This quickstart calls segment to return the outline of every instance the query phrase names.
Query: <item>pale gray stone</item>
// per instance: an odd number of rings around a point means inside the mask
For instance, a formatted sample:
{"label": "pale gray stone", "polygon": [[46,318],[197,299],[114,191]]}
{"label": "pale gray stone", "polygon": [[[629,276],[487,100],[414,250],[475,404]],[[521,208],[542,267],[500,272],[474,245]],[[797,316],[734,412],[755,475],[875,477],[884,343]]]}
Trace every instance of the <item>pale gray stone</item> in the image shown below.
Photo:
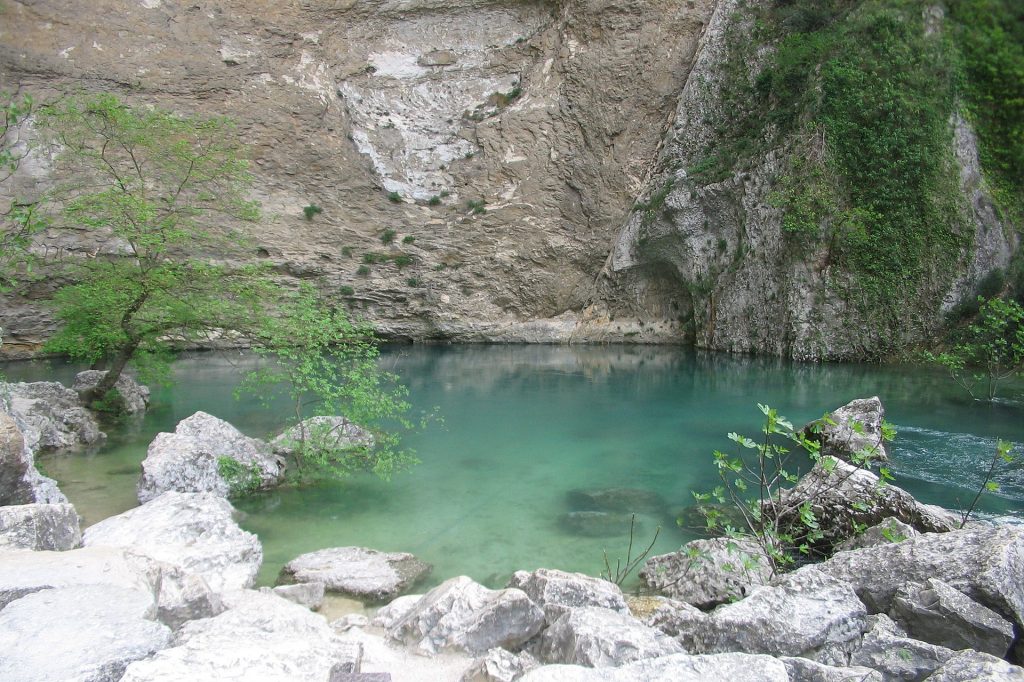
{"label": "pale gray stone", "polygon": [[[35,466],[32,443],[38,442],[39,432],[30,428],[23,419],[16,414],[9,414],[10,406],[9,396],[3,393],[9,384],[0,384],[0,505],[15,505],[36,503],[47,504],[67,504],[68,500],[58,488],[55,481],[42,475]],[[30,438],[26,436],[26,432],[30,434]]]}
{"label": "pale gray stone", "polygon": [[462,651],[474,655],[482,654],[495,646],[513,650],[538,633],[544,627],[544,613],[519,589],[489,590],[463,575],[446,581],[423,596],[404,617],[388,629],[389,638],[417,647],[421,652],[432,654],[444,650]]}
{"label": "pale gray stone", "polygon": [[310,447],[337,450],[373,446],[374,439],[371,433],[341,416],[315,416],[289,428],[269,443],[278,455],[291,455],[296,448],[303,445]]}
{"label": "pale gray stone", "polygon": [[738,653],[726,653],[713,655],[696,655],[678,654],[636,661],[618,668],[603,668],[595,669],[573,665],[547,665],[531,671],[521,678],[521,682],[709,682],[721,680],[731,682],[791,682],[785,665],[779,660],[769,656]]}
{"label": "pale gray stone", "polygon": [[695,639],[696,633],[703,630],[711,616],[690,604],[675,600],[663,598],[658,606],[642,620],[644,624],[657,629],[675,639],[683,648],[686,652],[695,653],[699,651],[698,645]]}
{"label": "pale gray stone", "polygon": [[0,676],[6,682],[39,682],[43,680],[73,680],[83,682],[118,682],[128,664],[144,658],[169,645],[171,634],[166,626],[153,621],[156,611],[152,594],[111,584],[93,584],[48,589],[25,596],[8,605],[0,613]]}
{"label": "pale gray stone", "polygon": [[683,648],[674,640],[658,630],[647,626],[631,616],[606,609],[591,607],[570,609],[541,634],[538,650],[539,658],[548,663],[576,664],[591,667],[615,667],[641,659],[658,657],[683,652]]}
{"label": "pale gray stone", "polygon": [[167,491],[190,492],[211,492],[223,497],[231,495],[231,483],[220,474],[220,459],[231,458],[253,477],[258,487],[265,488],[281,483],[284,476],[284,464],[280,457],[274,455],[267,443],[244,435],[230,424],[204,412],[197,412],[177,425],[174,433],[159,433],[149,446],[138,485],[138,499],[144,503]]}
{"label": "pale gray stone", "polygon": [[387,630],[408,615],[423,596],[424,595],[404,595],[393,600],[388,604],[380,608],[373,617],[371,624],[377,627]]}
{"label": "pale gray stone", "polygon": [[1014,665],[992,655],[975,651],[965,650],[956,653],[946,661],[927,678],[928,682],[1024,682],[1024,668]]}
{"label": "pale gray stone", "polygon": [[869,668],[863,667],[840,667],[828,665],[804,658],[794,657],[783,657],[779,658],[784,664],[790,677],[791,682],[885,682],[882,674]]}
{"label": "pale gray stone", "polygon": [[895,518],[890,517],[841,543],[836,547],[836,551],[845,551],[898,542],[915,537],[920,534],[915,528]]}
{"label": "pale gray stone", "polygon": [[821,444],[820,455],[831,456],[847,461],[852,461],[855,456],[878,461],[889,461],[883,438],[881,425],[884,419],[885,411],[880,399],[876,396],[871,398],[855,399],[827,415],[833,424],[825,420],[817,420],[804,427],[803,431],[809,439],[817,441]]}
{"label": "pale gray stone", "polygon": [[93,414],[82,405],[77,393],[57,382],[33,382],[29,383],[12,383],[3,385],[9,397],[9,412],[18,419],[27,445],[34,452],[63,449],[98,443],[105,438]]}
{"label": "pale gray stone", "polygon": [[954,654],[952,650],[903,636],[888,617],[882,613],[871,617],[872,626],[864,635],[859,647],[852,652],[849,662],[851,666],[864,666],[881,672],[886,682],[903,680],[915,682],[926,678]]}
{"label": "pale gray stone", "polygon": [[873,612],[887,612],[898,589],[907,582],[923,583],[932,577],[941,580],[986,607],[1020,625],[1024,622],[1024,582],[1019,577],[1024,574],[1024,528],[1007,525],[997,526],[981,526],[944,533],[927,533],[903,542],[838,553],[828,560],[817,565],[817,569],[853,586],[858,595]]}
{"label": "pale gray stone", "polygon": [[281,571],[279,583],[308,582],[322,582],[327,591],[343,594],[362,600],[377,602],[392,599],[411,587],[430,572],[432,567],[408,553],[396,552],[388,553],[361,547],[336,547],[323,549],[302,555],[288,562]]}
{"label": "pale gray stone", "polygon": [[[314,611],[318,611],[324,602],[325,592],[325,587],[323,583],[317,582],[309,582],[292,585],[282,585],[273,587],[271,591],[275,594]],[[272,588],[262,588],[265,590]]]}
{"label": "pale gray stone", "polygon": [[233,519],[234,509],[227,500],[213,493],[183,493],[171,491],[164,493],[146,504],[100,522],[87,529],[84,535],[85,546],[101,545],[126,548],[159,561],[174,565],[203,577],[213,591],[218,592],[252,586],[262,561],[262,550],[257,536],[241,529]]}
{"label": "pale gray stone", "polygon": [[646,561],[639,573],[640,580],[647,586],[673,598],[706,609],[747,596],[754,587],[765,584],[770,580],[772,572],[769,563],[758,545],[753,542],[722,537],[692,541],[676,552],[652,557]]}
{"label": "pale gray stone", "polygon": [[460,678],[460,682],[514,682],[527,672],[539,666],[538,661],[526,651],[515,654],[500,648],[494,648],[477,658],[473,662]]}
{"label": "pale gray stone", "polygon": [[518,571],[514,573],[506,587],[523,590],[533,602],[544,610],[547,623],[550,625],[569,609],[590,606],[612,609],[621,613],[628,613],[629,609],[619,586],[607,581],[582,574],[542,568],[532,572]]}
{"label": "pale gray stone", "polygon": [[[140,384],[132,377],[122,372],[115,383],[114,388],[119,394],[119,399],[112,405],[117,411],[127,414],[133,414],[145,412],[148,406],[150,398],[150,391],[148,387]],[[77,373],[72,388],[80,397],[95,388],[108,372],[101,370],[88,370]]]}
{"label": "pale gray stone", "polygon": [[149,660],[135,662],[127,668],[121,682],[180,682],[184,680],[248,680],[264,682],[294,682],[298,680],[327,680],[333,667],[344,663],[356,654],[351,645],[342,642],[321,616],[276,595],[246,590],[224,594],[226,610],[218,616],[187,622],[176,634],[173,647],[162,650]]}
{"label": "pale gray stone", "polygon": [[157,605],[158,609],[158,619],[176,631],[185,622],[219,615],[224,609],[220,594],[212,590],[206,580],[200,575],[186,571],[178,566],[152,560],[152,564],[159,570],[161,575]]}
{"label": "pale gray stone", "polygon": [[1003,658],[1014,641],[1013,624],[940,580],[930,579],[923,584],[908,583],[899,589],[894,596],[890,615],[914,638],[954,650],[973,649]]}
{"label": "pale gray stone", "polygon": [[0,547],[36,550],[49,550],[60,551],[78,548],[82,543],[79,516],[71,504],[29,504],[0,507]]}

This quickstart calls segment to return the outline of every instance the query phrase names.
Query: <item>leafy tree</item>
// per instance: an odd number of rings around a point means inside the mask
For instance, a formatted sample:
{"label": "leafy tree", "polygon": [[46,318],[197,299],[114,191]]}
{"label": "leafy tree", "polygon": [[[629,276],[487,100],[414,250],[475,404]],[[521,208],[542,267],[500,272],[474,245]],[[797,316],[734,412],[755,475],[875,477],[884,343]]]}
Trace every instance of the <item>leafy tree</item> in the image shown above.
{"label": "leafy tree", "polygon": [[993,401],[1000,381],[1024,371],[1024,308],[1015,301],[993,298],[986,300],[979,298],[979,311],[975,321],[966,328],[961,341],[948,351],[937,355],[926,352],[925,358],[947,368],[952,378],[975,399],[979,399],[976,393],[980,384],[984,389],[984,400]]}
{"label": "leafy tree", "polygon": [[47,351],[61,353],[109,370],[90,398],[103,398],[130,361],[148,378],[159,378],[166,370],[171,344],[194,341],[228,330],[245,330],[258,316],[258,302],[268,285],[252,268],[231,269],[216,261],[234,247],[222,225],[226,219],[257,220],[257,204],[247,199],[250,178],[241,145],[229,120],[221,118],[203,119],[181,116],[157,109],[130,108],[111,94],[65,98],[56,104],[40,108],[37,119],[46,143],[52,146],[57,174],[69,179],[53,193],[52,227],[80,233],[76,241],[96,244],[92,252],[64,263],[75,283],[61,288],[55,296],[56,314],[63,326],[47,345]]}
{"label": "leafy tree", "polygon": [[408,417],[407,389],[397,383],[397,376],[381,370],[378,364],[379,352],[372,327],[350,321],[343,309],[330,307],[307,285],[281,302],[275,315],[264,320],[256,334],[253,350],[268,361],[265,367],[247,375],[239,390],[253,393],[268,401],[280,396],[286,398],[292,409],[288,448],[291,452],[291,476],[298,482],[327,478],[343,478],[359,471],[369,471],[385,479],[417,462],[412,452],[401,445],[402,432],[417,427]]}

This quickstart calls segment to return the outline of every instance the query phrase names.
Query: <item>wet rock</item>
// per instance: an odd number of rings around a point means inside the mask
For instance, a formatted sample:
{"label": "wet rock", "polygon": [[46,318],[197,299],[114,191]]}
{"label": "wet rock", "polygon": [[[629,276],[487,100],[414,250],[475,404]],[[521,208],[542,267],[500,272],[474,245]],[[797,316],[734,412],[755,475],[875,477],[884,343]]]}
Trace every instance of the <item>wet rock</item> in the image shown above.
{"label": "wet rock", "polygon": [[678,643],[658,630],[647,626],[631,616],[606,609],[591,607],[584,607],[568,610],[541,635],[538,649],[539,657],[545,662],[583,665],[590,667],[615,667],[638,660],[680,653],[684,650]]}
{"label": "wet rock", "polygon": [[828,415],[830,421],[817,420],[804,427],[803,431],[807,437],[820,443],[820,455],[831,456],[846,461],[853,461],[856,457],[879,461],[888,461],[881,427],[885,413],[884,408],[879,398],[875,397],[853,400]]}
{"label": "wet rock", "polygon": [[883,682],[884,678],[881,673],[865,667],[837,667],[823,664],[805,658],[793,657],[784,657],[780,659],[785,666],[792,682]]}
{"label": "wet rock", "polygon": [[174,565],[204,578],[214,592],[220,592],[252,586],[262,561],[262,548],[256,536],[240,528],[232,518],[234,510],[228,501],[212,493],[181,493],[172,491],[164,493],[146,504],[100,522],[87,529],[84,535],[84,545],[119,547]]}
{"label": "wet rock", "polygon": [[325,587],[323,583],[317,582],[309,582],[292,585],[283,585],[272,588],[262,588],[261,591],[271,591],[275,594],[314,611],[318,611],[324,602],[325,592]]}
{"label": "wet rock", "polygon": [[689,542],[677,552],[652,557],[646,561],[639,573],[640,580],[648,587],[671,597],[704,609],[744,597],[756,586],[766,584],[771,576],[771,569],[760,548],[755,542],[725,538],[714,538]]}
{"label": "wet rock", "polygon": [[463,651],[477,656],[495,647],[515,649],[537,634],[544,627],[544,614],[520,589],[488,590],[464,575],[446,581],[423,596],[404,617],[388,629],[388,635],[393,639],[415,646],[424,653],[433,654],[443,650]]}
{"label": "wet rock", "polygon": [[920,533],[912,527],[895,518],[890,517],[871,527],[860,534],[853,536],[836,547],[836,551],[845,551],[899,542],[910,538],[917,537]]}
{"label": "wet rock", "polygon": [[388,630],[410,613],[417,603],[422,599],[423,595],[407,595],[396,598],[378,610],[371,622],[372,625]]}
{"label": "wet rock", "polygon": [[713,680],[727,680],[731,682],[791,682],[786,667],[782,662],[769,656],[734,653],[713,655],[696,655],[678,654],[637,661],[618,668],[605,668],[595,669],[572,665],[550,665],[541,667],[529,672],[521,678],[521,682],[707,682]]}
{"label": "wet rock", "polygon": [[372,447],[374,440],[372,434],[343,417],[337,416],[317,416],[308,419],[288,429],[271,441],[274,452],[280,455],[287,456],[293,454],[294,449],[304,444],[316,448],[339,450],[362,447]]}
{"label": "wet rock", "polygon": [[967,650],[958,652],[948,659],[927,678],[929,682],[1024,682],[1024,669],[988,654]]}
{"label": "wet rock", "polygon": [[390,600],[409,588],[429,573],[432,567],[411,554],[398,552],[388,553],[361,547],[335,547],[304,554],[288,562],[282,569],[279,583],[319,582],[324,584],[327,591],[348,595],[361,600],[377,602]]}
{"label": "wet rock", "polygon": [[171,632],[167,627],[154,621],[156,611],[152,594],[109,584],[95,584],[48,589],[25,596],[8,605],[0,613],[0,678],[8,682],[38,682],[42,680],[80,680],[92,682],[118,682],[128,664],[147,657],[170,644]]}
{"label": "wet rock", "polygon": [[822,542],[828,549],[856,535],[856,527],[875,525],[892,516],[922,532],[946,532],[958,526],[958,520],[953,514],[934,506],[921,504],[909,493],[893,485],[881,484],[877,475],[838,459],[824,457],[792,488],[782,492],[782,505],[793,512],[782,516],[783,531],[790,523],[800,530],[799,507],[808,500],[825,537]]}
{"label": "wet rock", "polygon": [[540,666],[539,662],[530,654],[525,651],[515,654],[500,648],[494,648],[475,660],[460,678],[460,682],[514,682],[528,671]]}
{"label": "wet rock", "polygon": [[347,645],[336,635],[323,618],[298,605],[275,595],[246,590],[225,594],[226,611],[215,617],[187,622],[176,634],[174,646],[159,652],[152,658],[134,663],[127,668],[122,682],[179,682],[183,680],[214,680],[233,679],[266,682],[293,682],[297,680],[327,680],[334,666],[358,669],[358,649]]}
{"label": "wet rock", "polygon": [[955,650],[972,649],[1003,658],[1014,641],[1013,624],[940,580],[930,579],[923,584],[909,583],[900,588],[895,594],[890,612],[893,619],[914,638]]}
{"label": "wet rock", "polygon": [[812,657],[820,649],[844,644],[860,636],[866,629],[867,611],[850,586],[809,566],[784,576],[773,584],[756,588],[749,596],[738,602],[717,607],[691,634],[698,653],[740,652],[769,654],[775,656],[795,656]]}
{"label": "wet rock", "polygon": [[561,515],[561,524],[565,529],[574,534],[589,537],[599,537],[620,536],[628,534],[633,524],[633,519],[631,514],[596,511],[575,511]]}
{"label": "wet rock", "polygon": [[112,585],[149,594],[155,598],[160,587],[161,574],[158,568],[149,560],[118,548],[108,547],[84,547],[84,548],[59,552],[48,551],[0,550],[0,609],[15,600],[32,593],[47,589],[92,584]]}
{"label": "wet rock", "polygon": [[[284,476],[284,463],[272,453],[269,445],[257,439],[247,437],[228,423],[204,412],[198,412],[176,425],[175,433],[160,433],[152,442],[142,463],[142,472],[138,485],[138,499],[144,503],[167,491],[190,492],[211,492],[223,497],[231,495],[233,485],[246,487],[265,488],[281,483]],[[221,474],[223,457],[234,461],[238,470],[234,480],[228,480]]]}
{"label": "wet rock", "polygon": [[519,589],[526,593],[529,598],[545,612],[546,622],[550,625],[569,609],[590,606],[609,609],[623,613],[629,612],[621,590],[618,586],[610,582],[581,574],[549,569],[539,569],[533,572],[516,571],[506,587]]}
{"label": "wet rock", "polygon": [[907,582],[925,583],[931,578],[939,579],[986,607],[1020,625],[1024,622],[1024,583],[1019,579],[1024,572],[1024,528],[1003,524],[999,526],[981,526],[945,533],[926,534],[901,542],[840,553],[817,565],[817,569],[851,585],[872,612],[888,612],[898,589]]}
{"label": "wet rock", "polygon": [[[115,383],[114,388],[117,394],[109,393],[106,398],[110,410],[117,413],[132,414],[145,412],[149,404],[150,394],[149,388],[136,382],[134,378],[126,374],[121,374]],[[72,388],[79,396],[84,398],[85,394],[93,390],[106,375],[107,371],[95,370],[86,370],[76,375]]]}
{"label": "wet rock", "polygon": [[864,635],[860,645],[850,656],[850,665],[867,667],[881,672],[886,680],[899,680],[916,681],[924,679],[955,654],[952,650],[923,642],[907,637],[884,613],[870,617],[871,627]]}
{"label": "wet rock", "polygon": [[62,449],[101,442],[105,437],[92,413],[82,405],[76,392],[56,382],[6,383],[4,387],[8,394],[9,413],[17,419],[27,446],[34,452]]}
{"label": "wet rock", "polygon": [[34,550],[49,550],[60,551],[78,548],[83,544],[78,515],[73,506],[69,504],[29,504],[0,507],[0,547]]}
{"label": "wet rock", "polygon": [[597,489],[576,489],[567,493],[567,501],[570,509],[577,511],[596,511],[611,512],[644,513],[658,515],[663,514],[667,506],[665,499],[659,494],[653,491],[635,488],[614,487]]}

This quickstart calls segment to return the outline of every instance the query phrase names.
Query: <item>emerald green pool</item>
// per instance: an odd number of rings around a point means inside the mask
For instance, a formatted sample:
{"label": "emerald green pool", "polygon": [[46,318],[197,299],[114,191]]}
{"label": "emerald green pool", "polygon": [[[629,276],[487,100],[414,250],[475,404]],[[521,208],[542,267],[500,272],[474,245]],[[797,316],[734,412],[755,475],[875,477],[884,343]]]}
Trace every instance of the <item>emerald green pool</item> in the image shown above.
{"label": "emerald green pool", "polygon": [[[679,509],[691,503],[691,490],[709,490],[715,483],[710,452],[729,447],[727,432],[755,433],[759,426],[758,402],[770,404],[800,424],[857,397],[880,395],[899,434],[891,450],[897,483],[927,502],[954,508],[973,497],[998,438],[1024,443],[1024,405],[1008,402],[985,404],[969,401],[942,371],[917,366],[819,365],[701,353],[675,348],[547,346],[397,346],[386,348],[381,362],[404,378],[416,408],[438,409],[444,420],[409,439],[422,464],[386,483],[367,476],[335,484],[277,490],[236,502],[243,527],[258,534],[266,551],[261,581],[271,583],[282,565],[297,554],[328,546],[355,545],[412,552],[434,565],[434,582],[462,573],[491,586],[503,585],[512,571],[543,566],[596,574],[602,569],[604,549],[612,560],[625,554],[630,535],[623,529],[606,536],[584,536],[564,522],[574,488],[634,487],[659,494],[666,504],[637,517],[636,545],[647,545],[659,524],[662,528],[655,552],[671,551],[692,537],[672,522]],[[242,354],[199,354],[181,359],[175,366],[175,386],[154,391],[153,409],[139,422],[108,428],[109,442],[96,452],[46,456],[41,461],[90,524],[136,505],[135,484],[150,439],[200,409],[226,419],[251,436],[266,437],[282,427],[285,411],[265,410],[254,400],[235,400],[232,390],[251,360]],[[1003,473],[1000,492],[982,499],[986,513],[1024,517],[1024,470]],[[12,380],[70,379],[74,368],[14,362],[3,369]]]}

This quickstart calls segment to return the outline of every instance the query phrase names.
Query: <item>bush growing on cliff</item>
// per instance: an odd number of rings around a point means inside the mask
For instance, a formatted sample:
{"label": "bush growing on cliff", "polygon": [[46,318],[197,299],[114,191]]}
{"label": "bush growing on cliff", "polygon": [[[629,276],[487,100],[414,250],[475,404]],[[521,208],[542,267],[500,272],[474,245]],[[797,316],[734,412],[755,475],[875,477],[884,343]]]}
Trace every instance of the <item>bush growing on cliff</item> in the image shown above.
{"label": "bush growing on cliff", "polygon": [[[43,228],[38,209],[38,202],[25,200],[8,193],[0,196],[0,293],[9,290],[17,284],[21,273],[30,270],[33,259],[28,249],[32,236]],[[0,185],[5,184],[18,168],[27,151],[20,137],[20,126],[33,110],[33,100],[28,96],[20,98],[12,94],[0,91]]]}

